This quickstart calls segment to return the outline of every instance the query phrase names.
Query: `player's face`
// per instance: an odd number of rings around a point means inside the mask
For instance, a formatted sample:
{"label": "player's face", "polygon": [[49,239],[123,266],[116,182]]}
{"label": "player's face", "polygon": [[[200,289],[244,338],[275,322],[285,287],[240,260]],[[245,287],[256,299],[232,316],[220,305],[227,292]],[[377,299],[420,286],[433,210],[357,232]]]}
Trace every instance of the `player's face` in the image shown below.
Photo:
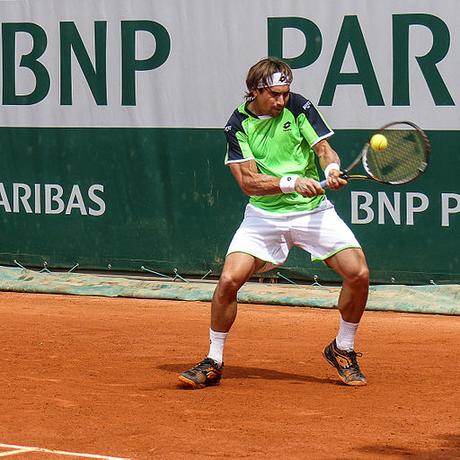
{"label": "player's face", "polygon": [[260,114],[276,117],[283,111],[289,99],[289,85],[282,86],[278,86],[262,88],[257,90],[255,101]]}

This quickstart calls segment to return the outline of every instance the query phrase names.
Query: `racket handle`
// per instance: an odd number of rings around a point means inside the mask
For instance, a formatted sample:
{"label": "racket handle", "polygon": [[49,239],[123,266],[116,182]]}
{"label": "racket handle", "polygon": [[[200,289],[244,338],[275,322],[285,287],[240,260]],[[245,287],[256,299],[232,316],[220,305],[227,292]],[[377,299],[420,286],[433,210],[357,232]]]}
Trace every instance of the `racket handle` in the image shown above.
{"label": "racket handle", "polygon": [[330,188],[327,185],[327,180],[325,179],[321,181],[320,180],[320,184],[323,189],[325,189]]}

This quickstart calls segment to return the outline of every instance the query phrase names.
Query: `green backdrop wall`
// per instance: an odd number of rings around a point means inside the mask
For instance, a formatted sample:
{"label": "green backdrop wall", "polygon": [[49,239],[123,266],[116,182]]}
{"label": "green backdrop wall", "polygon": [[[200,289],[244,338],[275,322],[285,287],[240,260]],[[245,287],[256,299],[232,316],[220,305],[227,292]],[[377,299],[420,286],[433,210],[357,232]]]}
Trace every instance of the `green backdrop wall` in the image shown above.
{"label": "green backdrop wall", "polygon": [[[175,268],[184,275],[204,275],[210,268],[215,275],[220,271],[228,244],[242,217],[246,200],[223,162],[225,143],[222,131],[215,129],[131,129],[1,128],[0,165],[3,187],[0,191],[0,221],[3,229],[0,264],[11,265],[16,261],[27,266],[69,268],[78,263],[80,269],[110,269],[120,271],[140,271],[142,266],[171,275]],[[394,188],[373,183],[352,182],[346,190],[327,193],[345,220],[351,225],[366,251],[374,282],[435,283],[460,281],[460,258],[457,250],[460,222],[460,214],[449,213],[449,226],[442,226],[442,194],[457,188],[460,159],[455,153],[460,137],[458,132],[437,132],[429,132],[434,151],[428,171],[417,181],[397,189],[401,201],[400,223],[396,224],[386,209],[384,215],[385,223],[378,224],[377,193],[382,192],[394,202]],[[316,274],[323,282],[336,280],[334,274],[320,263],[311,263],[307,254],[294,249],[282,273],[291,278],[311,278]],[[337,131],[332,141],[346,163],[358,152],[369,131]],[[373,222],[352,224],[351,193],[367,192],[375,199],[371,207],[375,214]],[[426,211],[414,213],[413,225],[406,225],[406,193],[422,193],[430,200]],[[45,184],[61,186],[63,195],[57,201],[45,196]],[[87,193],[93,184],[103,184],[103,190],[95,190],[92,200]],[[29,209],[21,198],[30,188]],[[15,194],[13,184],[22,184]],[[57,196],[54,187],[49,196]],[[36,184],[40,185],[39,193],[35,193]],[[361,210],[361,221],[367,217]],[[81,192],[75,193],[75,184]]]}

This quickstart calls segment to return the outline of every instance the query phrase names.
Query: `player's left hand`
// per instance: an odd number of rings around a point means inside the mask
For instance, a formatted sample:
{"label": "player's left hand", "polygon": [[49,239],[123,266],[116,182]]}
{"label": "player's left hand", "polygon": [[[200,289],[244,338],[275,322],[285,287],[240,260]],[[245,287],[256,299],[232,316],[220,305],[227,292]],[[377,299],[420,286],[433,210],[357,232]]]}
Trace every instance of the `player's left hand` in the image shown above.
{"label": "player's left hand", "polygon": [[337,190],[347,185],[348,181],[347,180],[340,177],[342,173],[341,171],[334,169],[332,169],[329,174],[327,178],[327,184],[329,188],[333,190]]}

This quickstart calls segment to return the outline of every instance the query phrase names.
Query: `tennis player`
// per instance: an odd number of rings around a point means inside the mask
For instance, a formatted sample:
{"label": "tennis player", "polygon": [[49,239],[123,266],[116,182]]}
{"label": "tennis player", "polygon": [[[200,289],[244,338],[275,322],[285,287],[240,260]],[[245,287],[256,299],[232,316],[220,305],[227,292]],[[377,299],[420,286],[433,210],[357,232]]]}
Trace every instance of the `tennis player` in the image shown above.
{"label": "tennis player", "polygon": [[205,359],[192,368],[180,374],[179,381],[195,389],[219,384],[223,373],[224,344],[237,313],[237,292],[254,273],[259,273],[284,264],[293,245],[309,252],[313,261],[322,261],[339,274],[343,281],[338,303],[340,313],[338,335],[324,349],[324,357],[335,368],[343,382],[348,385],[364,385],[368,382],[360,369],[354,347],[355,337],[368,297],[369,273],[364,254],[353,233],[337,214],[332,203],[327,199],[319,181],[316,159],[324,172],[328,187],[337,190],[348,183],[340,177],[340,159],[327,141],[334,134],[321,114],[307,98],[290,91],[293,76],[290,67],[282,61],[269,57],[258,62],[249,69],[246,80],[247,89],[246,100],[233,113],[224,129],[227,140],[226,162],[241,189],[249,198],[243,221],[230,244],[221,276],[213,296],[211,312],[210,349]]}

